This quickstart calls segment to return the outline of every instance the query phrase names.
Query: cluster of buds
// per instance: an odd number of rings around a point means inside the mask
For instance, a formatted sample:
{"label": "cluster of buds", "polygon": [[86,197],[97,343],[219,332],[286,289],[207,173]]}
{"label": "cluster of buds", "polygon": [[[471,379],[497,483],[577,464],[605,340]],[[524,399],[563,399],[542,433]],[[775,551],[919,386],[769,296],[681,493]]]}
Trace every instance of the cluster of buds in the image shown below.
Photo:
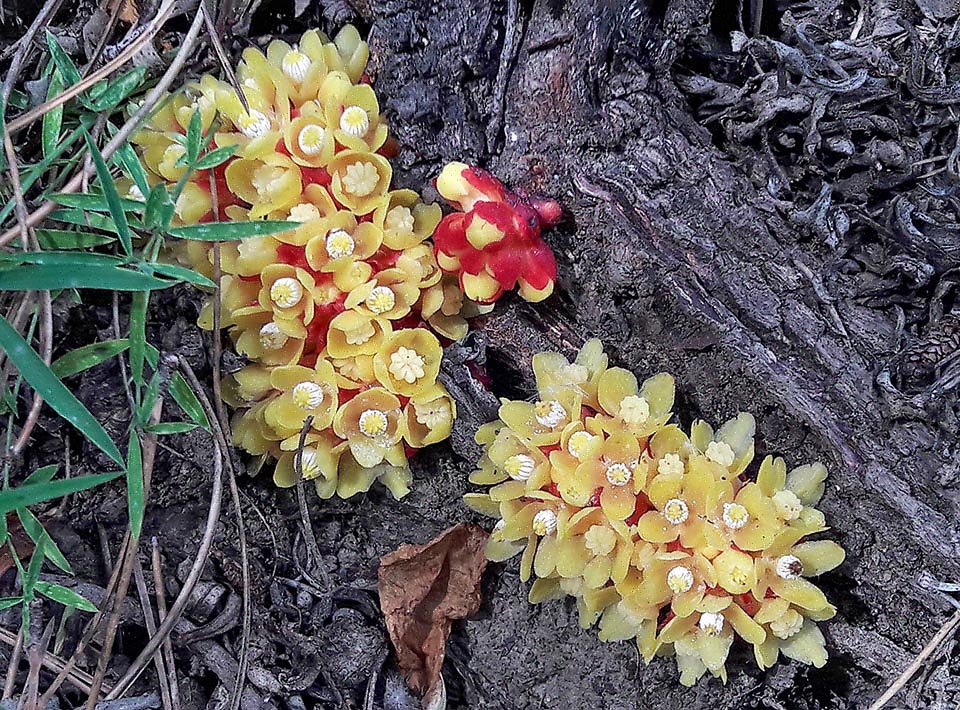
{"label": "cluster of buds", "polygon": [[471,299],[479,303],[492,303],[504,293],[517,287],[522,298],[532,302],[542,301],[552,293],[557,274],[557,266],[553,253],[541,237],[541,229],[558,223],[562,215],[560,205],[554,200],[527,197],[508,190],[497,178],[478,168],[455,162],[447,165],[436,180],[436,187],[441,196],[459,211],[444,217],[437,228],[433,239],[439,265],[444,272],[457,275],[463,292]]}
{"label": "cluster of buds", "polygon": [[[349,25],[331,41],[315,30],[304,33],[296,46],[274,40],[264,53],[248,48],[236,73],[243,97],[229,84],[206,75],[166,101],[135,139],[152,182],[166,182],[176,196],[175,219],[179,224],[267,219],[298,223],[291,231],[220,245],[220,322],[250,364],[226,378],[223,397],[237,410],[232,424],[235,443],[257,457],[257,468],[270,458],[278,460],[274,480],[280,486],[295,485],[299,471],[314,482],[321,497],[346,497],[368,489],[377,479],[399,497],[409,489],[408,457],[419,448],[449,437],[456,405],[437,378],[442,352],[440,339],[457,340],[467,334],[467,317],[491,309],[465,297],[456,277],[441,270],[430,240],[442,217],[441,206],[423,203],[416,191],[391,189],[392,169],[388,159],[396,150],[365,71],[369,47]],[[229,159],[212,168],[189,172],[184,160],[187,133],[198,112],[204,138],[211,138],[211,148],[236,147]],[[215,276],[211,243],[195,241],[179,248],[177,258],[208,277]],[[213,328],[213,306],[208,302],[199,318],[202,327]],[[144,199],[134,186],[129,197]]]}
{"label": "cluster of buds", "polygon": [[486,451],[471,481],[490,490],[466,495],[467,504],[498,519],[486,550],[490,560],[501,561],[521,553],[521,579],[535,577],[529,597],[534,603],[565,595],[576,596],[583,628],[598,624],[602,640],[634,639],[648,664],[655,654],[675,654],[682,684],[691,685],[707,672],[726,680],[725,661],[736,636],[752,645],[760,668],[772,667],[780,655],[819,667],[827,661],[824,638],[815,622],[832,617],[836,611],[819,588],[807,579],[839,566],[845,551],[833,541],[803,539],[827,529],[823,514],[814,507],[823,495],[826,469],[817,463],[788,471],[782,459],[767,456],[753,479],[745,473],[754,456],[754,419],[742,413],[715,432],[706,422],[696,421],[687,433],[671,422],[675,383],[668,374],[658,374],[640,384],[630,371],[609,366],[600,341],[591,340],[572,363],[558,353],[540,353],[533,358],[539,398],[536,402],[503,400],[498,421],[482,426],[476,438]]}

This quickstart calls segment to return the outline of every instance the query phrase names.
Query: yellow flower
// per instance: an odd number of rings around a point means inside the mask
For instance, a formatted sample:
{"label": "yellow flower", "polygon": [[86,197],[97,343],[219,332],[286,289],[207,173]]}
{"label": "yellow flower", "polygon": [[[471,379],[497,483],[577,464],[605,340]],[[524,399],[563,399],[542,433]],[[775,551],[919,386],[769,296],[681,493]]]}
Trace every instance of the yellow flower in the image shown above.
{"label": "yellow flower", "polygon": [[325,97],[324,108],[326,124],[332,131],[336,141],[350,150],[361,152],[373,153],[383,146],[388,134],[387,126],[380,120],[379,104],[376,95],[371,87],[365,84],[353,85],[345,75],[333,73],[329,76],[322,87],[322,92]]}
{"label": "yellow flower", "polygon": [[299,165],[319,168],[328,164],[333,157],[336,149],[334,135],[327,127],[321,111],[313,102],[304,105],[299,116],[286,125],[283,131],[284,143],[292,158]]}
{"label": "yellow flower", "polygon": [[422,388],[412,395],[404,408],[404,437],[411,446],[419,448],[441,441],[449,437],[456,414],[456,404],[443,385],[437,383],[432,386]]}
{"label": "yellow flower", "polygon": [[339,405],[339,390],[333,365],[327,360],[319,359],[313,369],[298,365],[278,366],[271,371],[271,386],[281,394],[272,400],[264,412],[264,420],[282,439],[299,435],[308,417],[313,417],[311,428],[315,431],[320,431],[330,426]]}
{"label": "yellow flower", "polygon": [[436,381],[439,372],[442,355],[442,349],[435,335],[422,328],[406,328],[394,332],[384,346],[379,349],[374,358],[375,373],[380,384],[389,391],[402,396],[411,397],[420,391],[431,388]]}
{"label": "yellow flower", "polygon": [[775,664],[781,651],[787,657],[802,663],[820,668],[826,664],[827,656],[824,638],[815,621],[832,617],[835,610],[830,609],[821,614],[812,614],[807,610],[795,606],[786,600],[776,598],[764,600],[760,609],[754,617],[755,621],[763,626],[766,632],[766,638],[762,643],[754,645],[755,656],[760,669],[768,668]]}
{"label": "yellow flower", "polygon": [[664,425],[669,420],[674,400],[674,379],[669,374],[661,373],[648,379],[639,387],[635,376],[630,371],[614,367],[606,370],[601,374],[597,382],[597,402],[604,415],[601,420],[608,431],[627,431],[637,436],[648,436]]}
{"label": "yellow flower", "polygon": [[273,264],[264,268],[261,277],[261,287],[258,294],[258,302],[262,308],[271,310],[274,316],[274,321],[282,332],[292,337],[301,338],[306,337],[306,326],[312,321],[315,311],[314,289],[315,285],[314,279],[306,270],[286,264]]}
{"label": "yellow flower", "polygon": [[[328,429],[324,431],[312,431],[305,436],[301,464],[303,480],[313,480],[318,494],[322,499],[330,498],[336,492],[338,480],[338,471],[341,458],[348,444],[331,433]],[[279,456],[274,475],[274,483],[280,487],[292,487],[297,483],[296,460],[296,448],[299,444],[299,434],[294,442],[285,445],[292,446],[293,450],[285,450]]]}
{"label": "yellow flower", "polygon": [[395,320],[406,316],[419,298],[420,292],[419,287],[410,281],[409,274],[400,269],[392,268],[378,272],[371,280],[354,288],[343,302],[346,307],[388,320]]}
{"label": "yellow flower", "polygon": [[338,153],[329,164],[328,168],[332,177],[331,189],[334,197],[345,207],[358,215],[364,215],[376,210],[385,199],[392,176],[392,170],[388,161],[380,155],[349,150],[345,150]]}
{"label": "yellow flower", "polygon": [[233,318],[235,325],[230,332],[238,353],[253,361],[258,361],[270,366],[292,364],[299,360],[303,352],[304,339],[292,337],[282,331],[273,319],[273,312],[257,305],[234,311]]}
{"label": "yellow flower", "polygon": [[392,332],[390,321],[359,311],[344,311],[331,320],[328,328],[327,349],[331,356],[338,359],[350,358],[360,355],[373,355],[378,352]]}
{"label": "yellow flower", "polygon": [[340,408],[333,421],[334,432],[339,436],[348,440],[350,450],[357,462],[368,469],[386,460],[393,465],[402,465],[406,462],[401,441],[403,433],[402,406],[396,396],[381,387],[373,387],[358,394]]}
{"label": "yellow flower", "polygon": [[276,153],[272,153],[257,159],[240,158],[229,163],[225,172],[228,187],[241,199],[251,206],[249,218],[256,219],[277,211],[288,210],[299,203],[302,189],[300,169],[290,158]]}
{"label": "yellow flower", "polygon": [[[363,41],[355,27],[351,25],[345,25],[330,42],[325,42],[322,49],[325,62],[330,71],[340,71],[346,74],[353,83],[359,82],[365,69],[369,55],[369,50],[367,43]],[[306,34],[301,41],[302,46],[306,44]]]}
{"label": "yellow flower", "polygon": [[383,231],[383,242],[386,247],[396,250],[402,250],[422,243],[432,235],[442,216],[442,210],[438,204],[427,205],[421,202],[418,194],[412,190],[396,190],[388,193],[387,199],[376,209],[373,222]]}

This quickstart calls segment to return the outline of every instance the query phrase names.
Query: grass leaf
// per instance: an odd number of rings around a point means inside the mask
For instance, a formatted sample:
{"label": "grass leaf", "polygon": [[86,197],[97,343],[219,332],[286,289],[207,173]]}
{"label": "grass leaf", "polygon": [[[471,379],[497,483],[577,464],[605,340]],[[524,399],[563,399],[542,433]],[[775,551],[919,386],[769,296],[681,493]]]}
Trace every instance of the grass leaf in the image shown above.
{"label": "grass leaf", "polygon": [[103,362],[117,355],[127,349],[129,341],[125,339],[120,339],[94,343],[78,348],[62,356],[52,363],[51,369],[56,376],[61,379],[78,373]]}
{"label": "grass leaf", "polygon": [[36,546],[33,553],[28,567],[22,580],[22,584],[25,597],[31,598],[41,570],[46,554],[46,538],[40,537],[36,542]]}
{"label": "grass leaf", "polygon": [[35,485],[49,482],[56,474],[59,465],[51,464],[40,468],[33,472],[25,479],[21,485]]}
{"label": "grass leaf", "polygon": [[84,249],[108,244],[114,241],[113,237],[91,232],[53,229],[36,229],[36,233],[41,248],[45,250],[78,249]]}
{"label": "grass leaf", "polygon": [[95,614],[98,610],[94,604],[76,592],[68,588],[58,584],[41,581],[37,581],[35,585],[35,591],[47,597],[68,607],[74,608]]}
{"label": "grass leaf", "polygon": [[265,220],[261,221],[231,222],[214,222],[171,228],[168,232],[171,236],[183,239],[210,241],[228,241],[275,234],[295,229],[300,226],[300,222],[288,221]]}
{"label": "grass leaf", "polygon": [[157,263],[144,263],[139,266],[141,270],[151,275],[156,274],[176,279],[180,281],[184,281],[203,287],[215,288],[214,282],[209,278],[190,269],[175,264]]}
{"label": "grass leaf", "polygon": [[128,508],[131,534],[134,541],[138,540],[141,532],[144,514],[144,487],[141,445],[135,428],[131,428],[129,439],[126,477]]}
{"label": "grass leaf", "polygon": [[0,516],[4,516],[9,512],[44,501],[54,499],[107,483],[119,477],[123,472],[114,472],[63,479],[14,488],[0,490]]}
{"label": "grass leaf", "polygon": [[198,428],[197,424],[189,422],[166,422],[155,425],[146,427],[146,430],[157,435],[169,435],[180,434],[188,432]]}
{"label": "grass leaf", "polygon": [[[102,190],[110,208],[110,215],[117,227],[119,239],[126,254],[131,255],[133,251],[131,234],[122,202],[117,190],[111,173],[93,139],[89,133],[85,133],[84,138],[93,161]],[[139,209],[139,204],[135,203],[134,209]]]}
{"label": "grass leaf", "polygon": [[97,97],[90,102],[90,110],[101,112],[108,111],[114,108],[136,90],[143,82],[147,70],[146,66],[139,66],[110,81],[106,89]]}
{"label": "grass leaf", "polygon": [[[75,427],[119,465],[123,466],[123,459],[118,449],[102,426],[83,404],[63,384],[16,330],[4,319],[0,317],[0,348],[6,351],[8,357],[23,377],[34,389],[42,395],[49,406]],[[1,496],[8,491],[0,491]]]}
{"label": "grass leaf", "polygon": [[27,508],[21,508],[16,511],[19,519],[25,531],[37,547],[34,553],[35,557],[42,546],[45,555],[51,562],[65,572],[72,574],[71,566],[49,534],[37,518]]}
{"label": "grass leaf", "polygon": [[158,279],[138,271],[106,265],[95,265],[85,266],[65,265],[32,265],[0,270],[0,291],[37,290],[56,290],[72,288],[101,289],[121,291],[145,291],[163,289],[172,286],[175,282]]}
{"label": "grass leaf", "polygon": [[46,41],[52,59],[65,84],[66,88],[80,82],[81,78],[80,72],[72,60],[63,49],[59,42],[53,33],[46,29]]}
{"label": "grass leaf", "polygon": [[23,597],[4,597],[0,599],[0,610],[4,610],[15,606],[23,602]]}
{"label": "grass leaf", "polygon": [[[106,195],[98,193],[52,193],[47,197],[52,201],[65,206],[89,211],[108,212],[112,209]],[[143,203],[131,199],[120,198],[118,194],[119,203],[125,211],[140,211],[143,207]]]}
{"label": "grass leaf", "polygon": [[[62,126],[63,110],[63,104],[45,113],[42,119],[41,141],[42,153],[45,158],[54,154],[60,139],[60,134]],[[59,71],[54,71],[49,84],[47,95],[48,100],[52,99],[63,91],[63,81]]]}
{"label": "grass leaf", "polygon": [[237,145],[227,145],[210,151],[204,155],[196,162],[195,167],[198,170],[205,170],[213,168],[220,165],[233,156],[239,146]]}

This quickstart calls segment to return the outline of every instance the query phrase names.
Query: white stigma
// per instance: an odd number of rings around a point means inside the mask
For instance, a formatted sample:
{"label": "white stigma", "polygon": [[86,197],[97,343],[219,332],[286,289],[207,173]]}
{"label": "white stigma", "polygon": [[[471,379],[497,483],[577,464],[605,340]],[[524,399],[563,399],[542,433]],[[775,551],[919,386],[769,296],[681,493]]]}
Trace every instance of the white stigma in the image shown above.
{"label": "white stigma", "polygon": [[303,297],[303,288],[299,281],[290,277],[283,277],[274,282],[270,289],[270,298],[279,308],[291,308],[297,305]]}
{"label": "white stigma", "polygon": [[612,486],[619,487],[626,485],[632,479],[632,473],[629,467],[622,463],[614,463],[609,466],[606,471],[606,479]]}
{"label": "white stigma", "polygon": [[281,62],[281,68],[285,75],[297,83],[302,82],[306,77],[309,71],[311,65],[311,61],[309,57],[296,49],[292,49],[286,53]]}
{"label": "white stigma", "polygon": [[698,624],[699,628],[708,635],[717,636],[722,632],[724,624],[724,618],[721,614],[715,613],[707,612],[701,614]]}
{"label": "white stigma", "polygon": [[390,357],[389,372],[398,380],[406,382],[408,384],[412,384],[421,378],[425,376],[425,361],[423,357],[413,349],[403,347],[399,347]]}
{"label": "white stigma", "polygon": [[727,468],[731,466],[735,459],[735,453],[728,443],[713,441],[708,444],[705,454],[708,459]]}
{"label": "white stigma", "polygon": [[353,105],[344,109],[341,115],[339,123],[340,130],[349,135],[356,137],[362,137],[368,132],[370,125],[370,119],[368,114],[363,108]]}
{"label": "white stigma", "polygon": [[797,579],[802,575],[803,569],[803,565],[800,559],[793,555],[784,555],[777,560],[776,567],[776,572],[779,577],[786,580]]}
{"label": "white stigma", "polygon": [[682,565],[678,565],[669,570],[666,579],[667,585],[674,594],[684,593],[692,588],[694,581],[694,577],[691,571],[686,567]]}
{"label": "white stigma", "polygon": [[622,399],[619,410],[619,415],[628,426],[641,426],[646,423],[650,415],[650,411],[649,404],[644,397],[636,395],[630,395]]}
{"label": "white stigma", "polygon": [[325,242],[325,246],[327,253],[331,259],[337,259],[352,255],[355,249],[355,241],[351,235],[344,230],[340,229],[333,229],[328,232]]}
{"label": "white stigma", "polygon": [[271,127],[271,123],[268,117],[263,113],[255,109],[251,109],[248,113],[240,117],[237,121],[237,126],[243,135],[252,139],[260,137],[268,133]]}
{"label": "white stigma", "polygon": [[560,424],[566,417],[566,411],[561,403],[555,400],[537,402],[535,406],[535,417],[538,423],[545,427],[552,429]]}
{"label": "white stigma", "polygon": [[263,325],[259,331],[259,340],[261,347],[267,350],[278,350],[284,347],[288,340],[288,336],[282,332],[277,324],[272,321]]}
{"label": "white stigma", "polygon": [[500,532],[505,528],[506,524],[505,520],[499,519],[493,528],[493,534],[496,534]]}
{"label": "white stigma", "polygon": [[434,402],[426,404],[414,405],[415,418],[418,423],[432,430],[449,421],[451,417],[450,405],[445,400],[441,399]]}
{"label": "white stigma", "polygon": [[802,503],[795,493],[789,490],[780,490],[773,495],[772,499],[777,511],[777,515],[782,519],[788,521],[797,519],[801,514],[803,507]]}
{"label": "white stigma", "polygon": [[369,162],[361,161],[347,165],[341,180],[344,191],[358,197],[364,197],[372,193],[376,188],[380,180],[380,175],[375,165]]}
{"label": "white stigma", "polygon": [[527,481],[532,474],[535,468],[535,462],[533,458],[525,454],[517,454],[508,458],[504,463],[503,467],[505,471],[512,479],[520,481]]}
{"label": "white stigma", "polygon": [[326,136],[326,132],[324,128],[315,124],[308,124],[301,129],[297,137],[297,145],[304,154],[308,156],[313,156],[322,152]]}
{"label": "white stigma", "polygon": [[324,400],[324,393],[322,388],[318,384],[309,381],[305,381],[297,384],[292,391],[292,398],[297,407],[304,410],[314,410],[321,406]]}
{"label": "white stigma", "polygon": [[662,512],[667,521],[674,525],[679,525],[686,521],[689,514],[689,510],[687,504],[684,500],[677,498],[667,500]]}
{"label": "white stigma", "polygon": [[305,447],[302,451],[300,460],[302,473],[305,480],[315,478],[321,474],[320,460],[316,449],[311,447]]}
{"label": "white stigma", "polygon": [[682,475],[685,468],[683,461],[679,455],[675,453],[666,453],[658,463],[657,469],[658,473],[668,475]]}
{"label": "white stigma", "polygon": [[579,460],[585,446],[589,444],[595,437],[587,431],[577,431],[570,435],[567,444],[567,450],[570,455]]}
{"label": "white stigma", "polygon": [[723,507],[722,518],[727,527],[736,530],[743,528],[749,520],[750,516],[748,510],[741,504],[733,502],[727,502]]}
{"label": "white stigma", "polygon": [[376,286],[365,299],[365,303],[368,309],[375,314],[380,315],[393,309],[396,303],[396,297],[392,289],[386,286]]}
{"label": "white stigma", "polygon": [[387,231],[402,233],[406,233],[413,232],[415,228],[415,219],[410,209],[404,206],[396,206],[388,211],[384,221],[384,226]]}
{"label": "white stigma", "polygon": [[557,515],[551,510],[545,509],[538,512],[534,517],[532,523],[532,531],[539,536],[545,536],[555,532],[557,525]]}
{"label": "white stigma", "polygon": [[358,422],[359,431],[369,438],[376,438],[385,434],[389,424],[387,416],[383,411],[371,409],[363,412],[360,416]]}
{"label": "white stigma", "polygon": [[127,194],[127,198],[136,201],[141,202],[145,202],[146,198],[141,190],[138,185],[134,184],[129,187]]}
{"label": "white stigma", "polygon": [[303,223],[319,219],[321,215],[318,208],[313,203],[299,203],[290,210],[288,218],[289,220]]}

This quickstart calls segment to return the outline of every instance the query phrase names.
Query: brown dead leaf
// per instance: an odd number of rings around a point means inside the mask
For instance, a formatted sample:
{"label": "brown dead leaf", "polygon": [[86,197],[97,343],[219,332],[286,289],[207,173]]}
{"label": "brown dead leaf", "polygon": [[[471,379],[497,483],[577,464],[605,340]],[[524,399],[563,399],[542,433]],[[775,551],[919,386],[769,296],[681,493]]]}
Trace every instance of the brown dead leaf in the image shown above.
{"label": "brown dead leaf", "polygon": [[[136,2],[133,0],[116,0],[121,3],[119,14],[119,19],[127,23],[134,24],[138,22],[139,18],[139,11]],[[116,2],[111,3],[111,10],[116,9]]]}
{"label": "brown dead leaf", "polygon": [[[18,557],[21,561],[30,556],[34,549],[34,544],[23,528],[18,518],[12,514],[8,514],[7,518],[8,530],[8,538],[16,551]],[[5,544],[0,547],[0,579],[15,564],[9,545]]]}
{"label": "brown dead leaf", "polygon": [[404,672],[412,690],[424,695],[435,687],[440,674],[451,623],[475,613],[480,603],[480,580],[487,563],[484,552],[488,533],[475,525],[459,524],[448,529],[424,546],[404,545],[382,558],[379,573],[379,595],[389,634],[397,655],[398,665]]}

